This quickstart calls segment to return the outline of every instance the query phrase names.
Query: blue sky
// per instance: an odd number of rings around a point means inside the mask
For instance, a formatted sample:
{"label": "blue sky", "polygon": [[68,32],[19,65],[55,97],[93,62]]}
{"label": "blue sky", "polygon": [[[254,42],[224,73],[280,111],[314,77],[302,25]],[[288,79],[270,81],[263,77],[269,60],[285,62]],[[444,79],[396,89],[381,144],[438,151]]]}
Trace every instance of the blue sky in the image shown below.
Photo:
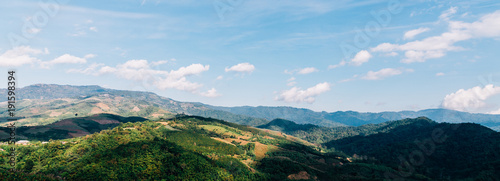
{"label": "blue sky", "polygon": [[[390,1],[374,0],[364,1],[278,0],[274,1],[258,0],[158,0],[80,1],[62,0],[34,1],[24,0],[4,2],[0,7],[0,24],[0,71],[16,70],[20,87],[38,83],[81,85],[99,85],[107,88],[148,91],[180,101],[190,101],[222,106],[293,106],[328,112],[346,110],[373,112],[445,108],[470,112],[500,114],[500,62],[498,57],[500,48],[500,2],[491,0],[471,1]],[[7,79],[1,79],[0,83],[6,87]]]}

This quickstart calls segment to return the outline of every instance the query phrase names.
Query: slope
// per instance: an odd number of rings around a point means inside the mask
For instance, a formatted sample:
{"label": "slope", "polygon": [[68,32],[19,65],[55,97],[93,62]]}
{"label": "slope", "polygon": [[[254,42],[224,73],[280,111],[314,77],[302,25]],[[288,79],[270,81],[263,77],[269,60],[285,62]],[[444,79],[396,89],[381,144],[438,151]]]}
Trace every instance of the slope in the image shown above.
{"label": "slope", "polygon": [[[181,102],[166,98],[150,92],[131,91],[107,89],[97,86],[79,86],[48,84],[38,84],[16,89],[17,96],[16,112],[20,119],[18,124],[23,125],[42,125],[49,124],[58,120],[72,117],[76,113],[82,116],[88,116],[99,113],[106,113],[117,114],[125,116],[139,116],[154,119],[160,117],[169,117],[177,113],[183,113],[193,115],[223,119],[228,121],[252,126],[264,124],[268,122],[267,120],[248,116],[234,114],[224,111],[211,109],[200,103]],[[0,126],[6,126],[7,110],[0,110],[0,115],[4,115],[0,120]],[[6,106],[7,102],[0,102],[0,105]],[[6,89],[0,89],[0,92],[6,92]]]}
{"label": "slope", "polygon": [[[34,143],[25,146],[19,145],[17,149],[18,159],[16,176],[20,178],[34,178],[72,180],[208,180],[295,180],[299,179],[314,180],[382,180],[386,172],[393,170],[382,165],[371,165],[355,162],[349,162],[348,158],[339,153],[321,153],[314,148],[303,144],[293,137],[276,132],[267,131],[214,119],[195,116],[178,116],[170,119],[161,119],[157,121],[132,122],[124,123],[110,130],[106,130],[82,137],[67,139],[65,145],[60,141],[52,141],[46,144]],[[15,179],[5,170],[7,167],[6,152],[0,150],[0,176],[9,180]],[[411,180],[426,179],[421,174],[407,178]],[[1,149],[8,150],[9,145],[0,145]]]}

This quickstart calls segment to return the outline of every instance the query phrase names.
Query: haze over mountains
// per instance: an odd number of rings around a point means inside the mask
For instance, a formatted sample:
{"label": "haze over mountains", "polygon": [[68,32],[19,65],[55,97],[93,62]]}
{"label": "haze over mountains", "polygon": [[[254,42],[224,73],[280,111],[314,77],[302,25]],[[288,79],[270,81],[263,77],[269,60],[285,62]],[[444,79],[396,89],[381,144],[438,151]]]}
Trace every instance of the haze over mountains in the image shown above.
{"label": "haze over mountains", "polygon": [[[65,104],[85,103],[84,107],[90,107],[95,106],[99,102],[108,105],[111,100],[124,99],[130,103],[128,105],[144,104],[142,106],[151,110],[140,114],[129,114],[124,116],[145,116],[143,117],[166,115],[173,113],[183,113],[200,116],[211,117],[241,124],[253,126],[262,125],[274,119],[280,118],[290,120],[300,124],[311,124],[328,127],[347,126],[358,126],[366,124],[375,124],[393,120],[399,120],[407,118],[427,117],[438,122],[446,122],[455,123],[470,122],[477,123],[498,131],[500,130],[500,115],[480,114],[476,114],[444,109],[429,109],[418,111],[385,112],[377,113],[362,113],[354,111],[322,112],[315,112],[308,109],[288,107],[268,107],[264,106],[252,107],[248,106],[236,107],[226,107],[214,106],[201,103],[183,102],[177,101],[149,92],[118,90],[103,88],[99,86],[80,86],[45,84],[37,84],[17,89],[18,99],[22,100],[27,99],[35,99],[50,100],[68,98],[75,98],[58,106],[63,108]],[[104,112],[111,113],[115,112],[121,114],[140,111],[132,111],[136,106],[123,106],[127,103],[112,103],[119,104],[123,110],[102,110],[103,105],[99,105],[101,110],[94,110],[94,114]],[[23,117],[44,117],[44,113],[35,113],[31,112],[21,112],[19,115]],[[83,112],[82,116],[90,116],[91,110],[87,112]],[[31,102],[28,106],[34,107],[39,106]],[[6,92],[6,89],[2,89],[1,92]],[[4,110],[1,114],[6,114]],[[46,102],[42,105],[47,106]]]}

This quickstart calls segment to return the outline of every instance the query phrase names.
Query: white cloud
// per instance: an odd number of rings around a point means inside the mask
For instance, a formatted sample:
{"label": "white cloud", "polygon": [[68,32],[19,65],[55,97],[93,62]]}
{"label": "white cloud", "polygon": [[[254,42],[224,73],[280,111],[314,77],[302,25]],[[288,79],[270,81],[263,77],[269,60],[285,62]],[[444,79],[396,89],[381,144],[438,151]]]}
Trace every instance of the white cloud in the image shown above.
{"label": "white cloud", "polygon": [[32,64],[41,62],[42,61],[37,58],[33,56],[35,55],[42,54],[48,54],[48,50],[43,51],[39,49],[34,49],[28,46],[20,46],[6,51],[0,55],[0,66],[3,67],[16,67],[21,66],[27,64]]}
{"label": "white cloud", "polygon": [[343,60],[338,64],[334,65],[330,65],[329,64],[328,69],[334,69],[340,67],[345,66],[347,62]]}
{"label": "white cloud", "polygon": [[456,7],[451,7],[451,8],[443,12],[439,17],[439,19],[446,21],[447,21],[451,18],[449,17],[453,15],[457,12],[458,8]]}
{"label": "white cloud", "polygon": [[429,28],[422,28],[424,27],[408,31],[404,34],[404,39],[412,39],[416,36],[422,33],[426,32],[430,30]]}
{"label": "white cloud", "polygon": [[488,114],[493,114],[500,115],[500,108],[499,110],[488,112]]}
{"label": "white cloud", "polygon": [[316,72],[319,70],[313,67],[308,67],[306,68],[300,69],[298,72],[298,74],[309,74],[315,72]]}
{"label": "white cloud", "polygon": [[402,74],[404,72],[412,72],[415,70],[411,69],[405,69],[407,70],[401,69],[386,68],[375,72],[374,71],[370,71],[365,75],[361,77],[361,79],[370,80],[381,80],[385,78],[393,76]]}
{"label": "white cloud", "polygon": [[483,87],[477,86],[467,90],[461,89],[453,93],[446,95],[442,103],[442,107],[455,110],[462,111],[475,111],[482,108],[486,108],[486,104],[484,101],[490,97],[495,95],[500,94],[500,87],[490,84]]}
{"label": "white cloud", "polygon": [[94,58],[98,55],[92,54],[88,54],[84,56],[85,59],[89,59]]}
{"label": "white cloud", "polygon": [[174,89],[186,91],[194,93],[198,91],[198,89],[202,87],[203,85],[198,83],[194,83],[189,81],[188,82],[186,77],[188,76],[201,74],[202,72],[210,70],[209,69],[209,65],[204,66],[200,64],[193,64],[186,67],[182,67],[177,70],[172,70],[167,74],[165,78],[160,78],[157,82],[156,80],[155,85],[160,89],[167,89],[172,88]]}
{"label": "white cloud", "polygon": [[304,102],[311,103],[315,102],[315,97],[321,94],[330,90],[330,84],[326,82],[324,82],[316,85],[305,90],[300,89],[302,88],[294,87],[288,90],[282,91],[279,96],[276,97],[275,100],[280,101],[291,102],[300,103]]}
{"label": "white cloud", "polygon": [[372,59],[372,55],[368,52],[369,51],[363,50],[359,52],[358,52],[352,60],[351,60],[350,64],[357,66],[359,66],[363,64],[364,63],[368,62],[371,57]]}
{"label": "white cloud", "polygon": [[213,88],[211,89],[206,92],[204,92],[200,93],[200,95],[205,97],[209,97],[213,98],[214,97],[218,97],[222,95],[220,94],[218,94],[215,88]]}
{"label": "white cloud", "polygon": [[399,44],[383,43],[375,47],[370,49],[373,52],[390,52],[401,51],[405,52],[405,58],[400,61],[404,63],[423,62],[429,59],[444,57],[448,51],[455,51],[464,50],[464,48],[453,45],[458,42],[475,38],[491,38],[500,37],[500,10],[485,15],[475,22],[469,23],[458,21],[449,21],[448,17],[456,11],[453,8],[443,13],[441,17],[449,23],[448,27],[448,31],[437,36],[433,36],[420,40],[410,42],[400,45]]}
{"label": "white cloud", "polygon": [[223,78],[223,76],[221,75],[217,77],[216,80],[222,80]]}
{"label": "white cloud", "polygon": [[90,27],[89,30],[91,31],[98,32],[97,28],[95,27]]}
{"label": "white cloud", "polygon": [[436,76],[444,76],[446,74],[442,72],[438,72],[440,73],[436,73]]}
{"label": "white cloud", "polygon": [[255,66],[249,63],[242,63],[235,65],[229,68],[226,67],[225,70],[227,72],[233,71],[235,72],[246,73],[250,73],[254,71],[255,70]]}
{"label": "white cloud", "polygon": [[386,56],[394,57],[395,56],[400,55],[396,52],[389,52],[391,53],[387,53]]}
{"label": "white cloud", "polygon": [[170,61],[166,60],[159,60],[161,61],[151,62],[151,64],[152,66],[156,66],[168,63]]}
{"label": "white cloud", "polygon": [[285,85],[289,86],[293,86],[297,84],[297,82],[293,81],[291,82],[289,82]]}
{"label": "white cloud", "polygon": [[[49,68],[54,65],[57,64],[83,64],[87,63],[87,60],[84,58],[82,58],[70,55],[71,54],[65,54],[61,56],[54,59],[50,61],[43,62],[40,64],[41,68]],[[95,57],[95,55],[89,54],[84,57]]]}
{"label": "white cloud", "polygon": [[90,66],[84,69],[69,69],[65,72],[72,73],[79,73],[91,75],[98,75],[96,70],[100,67],[104,66],[104,64],[100,63],[92,63]]}
{"label": "white cloud", "polygon": [[291,77],[291,78],[287,80],[287,86],[293,86],[298,82],[295,82],[296,78],[295,77]]}
{"label": "white cloud", "polygon": [[200,93],[199,89],[204,85],[199,83],[188,81],[187,77],[194,75],[198,75],[209,70],[209,65],[193,64],[186,67],[181,67],[176,70],[167,71],[161,70],[156,70],[151,68],[152,65],[157,65],[165,62],[159,61],[150,63],[146,60],[130,60],[122,64],[119,64],[114,67],[94,63],[85,69],[71,69],[67,72],[72,72],[98,76],[106,74],[110,74],[123,79],[136,81],[153,85],[157,88],[162,90],[169,89],[175,89],[185,91],[204,96],[214,96],[218,94],[213,90],[209,90],[208,92]]}

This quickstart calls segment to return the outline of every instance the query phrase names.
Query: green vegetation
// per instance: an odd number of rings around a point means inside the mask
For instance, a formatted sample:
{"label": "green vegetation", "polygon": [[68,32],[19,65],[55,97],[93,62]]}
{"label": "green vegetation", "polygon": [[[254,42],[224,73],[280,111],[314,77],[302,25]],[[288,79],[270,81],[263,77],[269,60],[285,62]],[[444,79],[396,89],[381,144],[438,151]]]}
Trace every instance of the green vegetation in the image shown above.
{"label": "green vegetation", "polygon": [[[121,123],[113,129],[100,131],[82,137],[51,141],[45,144],[35,141],[26,146],[18,145],[17,150],[18,157],[16,168],[19,172],[7,173],[7,159],[0,159],[0,177],[10,180],[19,179],[52,180],[286,180],[290,178],[303,178],[325,180],[336,180],[383,179],[383,171],[395,171],[390,168],[379,165],[350,162],[342,153],[335,152],[329,153],[321,153],[315,148],[292,141],[279,134],[270,133],[257,129],[215,119],[195,116],[178,116],[171,119],[161,119],[157,121],[136,121]],[[128,119],[111,115],[100,115],[110,118],[114,117],[123,120]],[[8,152],[0,152],[0,158],[7,158]],[[9,150],[9,145],[1,145],[0,149]],[[344,172],[347,168],[351,172]],[[349,173],[356,172],[356,176]],[[410,180],[418,177],[412,176]]]}

